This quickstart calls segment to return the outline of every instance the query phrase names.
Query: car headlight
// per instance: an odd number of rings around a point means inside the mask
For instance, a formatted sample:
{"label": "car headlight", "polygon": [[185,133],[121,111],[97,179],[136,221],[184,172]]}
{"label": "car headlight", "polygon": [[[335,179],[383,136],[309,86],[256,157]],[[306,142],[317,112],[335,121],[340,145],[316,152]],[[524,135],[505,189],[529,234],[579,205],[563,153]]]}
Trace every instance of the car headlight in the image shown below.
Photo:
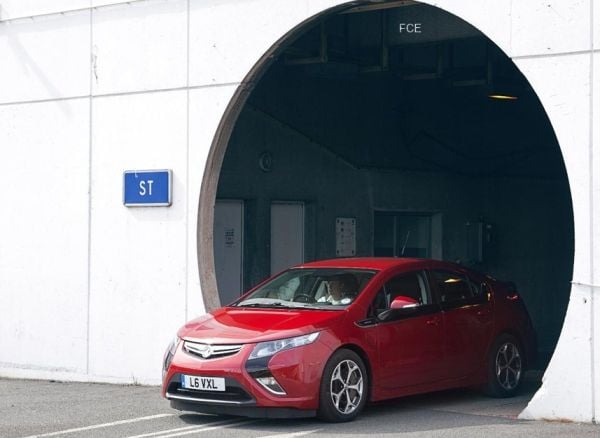
{"label": "car headlight", "polygon": [[313,333],[296,337],[258,343],[254,348],[248,359],[254,359],[271,356],[281,351],[285,350],[310,344],[318,338],[320,332],[315,332]]}
{"label": "car headlight", "polygon": [[170,343],[165,352],[163,359],[163,377],[170,365],[180,340],[179,336],[175,336]]}

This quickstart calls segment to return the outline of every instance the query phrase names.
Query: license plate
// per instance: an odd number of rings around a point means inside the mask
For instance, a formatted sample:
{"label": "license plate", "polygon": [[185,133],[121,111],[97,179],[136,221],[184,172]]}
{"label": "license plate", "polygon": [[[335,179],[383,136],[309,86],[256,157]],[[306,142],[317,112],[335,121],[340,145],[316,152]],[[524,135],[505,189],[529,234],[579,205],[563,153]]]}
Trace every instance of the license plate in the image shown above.
{"label": "license plate", "polygon": [[195,390],[208,391],[225,391],[225,378],[208,377],[185,375],[181,375],[181,384],[182,388]]}

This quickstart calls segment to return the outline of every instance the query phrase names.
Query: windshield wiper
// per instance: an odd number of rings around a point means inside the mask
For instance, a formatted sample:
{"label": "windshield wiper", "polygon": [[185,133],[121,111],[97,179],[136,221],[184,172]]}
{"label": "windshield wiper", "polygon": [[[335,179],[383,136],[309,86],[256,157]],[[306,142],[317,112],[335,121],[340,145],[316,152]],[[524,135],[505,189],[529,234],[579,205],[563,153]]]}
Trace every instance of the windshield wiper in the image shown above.
{"label": "windshield wiper", "polygon": [[263,308],[278,307],[289,307],[280,302],[274,302],[270,303],[257,303],[239,304],[236,306],[241,307],[259,307]]}

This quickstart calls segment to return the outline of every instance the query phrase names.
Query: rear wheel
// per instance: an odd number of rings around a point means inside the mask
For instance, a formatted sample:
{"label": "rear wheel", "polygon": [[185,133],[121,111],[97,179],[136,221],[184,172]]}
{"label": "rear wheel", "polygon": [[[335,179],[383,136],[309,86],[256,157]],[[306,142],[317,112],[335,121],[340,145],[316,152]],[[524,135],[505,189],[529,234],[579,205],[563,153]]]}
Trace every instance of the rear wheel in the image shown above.
{"label": "rear wheel", "polygon": [[342,349],[335,352],[328,361],[324,369],[320,387],[320,403],[318,415],[322,420],[333,422],[343,422],[353,420],[362,410],[366,402],[368,391],[368,378],[365,366],[361,358],[351,350]]}
{"label": "rear wheel", "polygon": [[523,351],[519,342],[514,336],[507,334],[503,334],[498,337],[492,346],[488,360],[488,382],[486,386],[486,393],[495,397],[512,397],[517,393],[522,383],[524,371]]}

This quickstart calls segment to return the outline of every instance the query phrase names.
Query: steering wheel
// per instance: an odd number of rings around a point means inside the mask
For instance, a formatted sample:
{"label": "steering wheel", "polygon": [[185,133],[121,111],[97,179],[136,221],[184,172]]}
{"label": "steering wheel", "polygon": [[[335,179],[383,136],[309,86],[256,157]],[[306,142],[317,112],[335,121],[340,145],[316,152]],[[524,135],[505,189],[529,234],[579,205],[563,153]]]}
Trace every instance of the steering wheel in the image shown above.
{"label": "steering wheel", "polygon": [[293,299],[293,301],[298,302],[309,303],[314,302],[314,300],[310,295],[306,294],[297,294]]}

